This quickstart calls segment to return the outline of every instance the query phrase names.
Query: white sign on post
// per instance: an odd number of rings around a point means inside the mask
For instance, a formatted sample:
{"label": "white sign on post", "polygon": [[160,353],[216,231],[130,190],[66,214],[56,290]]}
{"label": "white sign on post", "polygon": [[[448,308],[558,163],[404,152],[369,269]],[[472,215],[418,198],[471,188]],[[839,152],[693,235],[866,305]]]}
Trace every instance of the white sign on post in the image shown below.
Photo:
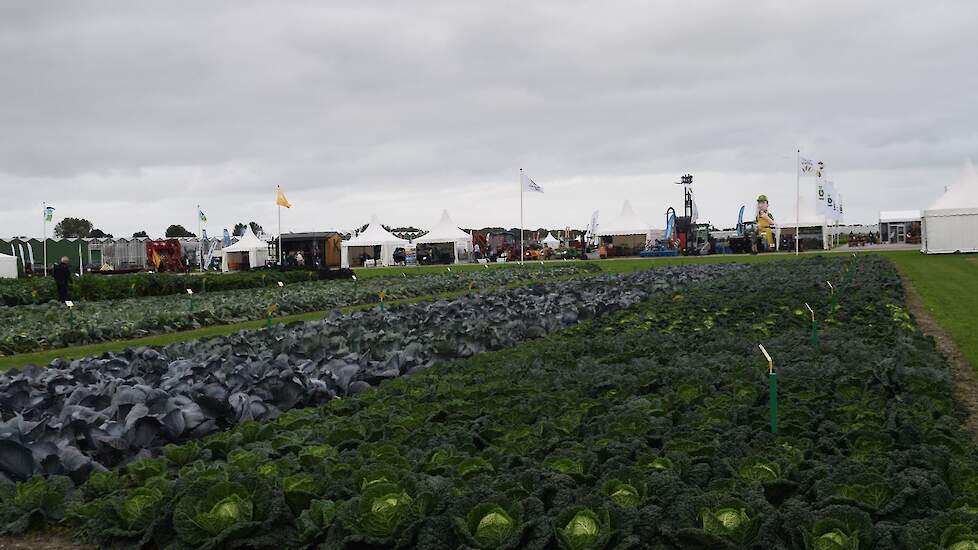
{"label": "white sign on post", "polygon": [[188,295],[192,295],[193,293],[192,289],[187,288],[186,291]]}
{"label": "white sign on post", "polygon": [[72,308],[73,307],[73,303],[71,300],[67,300],[66,299],[65,304],[68,308]]}

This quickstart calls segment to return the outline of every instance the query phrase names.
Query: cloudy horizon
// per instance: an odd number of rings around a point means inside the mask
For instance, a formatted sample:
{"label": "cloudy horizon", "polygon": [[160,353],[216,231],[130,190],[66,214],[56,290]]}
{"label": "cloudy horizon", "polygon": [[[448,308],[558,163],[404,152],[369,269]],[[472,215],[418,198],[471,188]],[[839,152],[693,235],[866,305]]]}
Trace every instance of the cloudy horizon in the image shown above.
{"label": "cloudy horizon", "polygon": [[377,215],[385,225],[429,227],[446,208],[461,227],[519,225],[518,169],[523,168],[546,192],[525,197],[525,227],[585,227],[594,209],[609,223],[628,199],[644,221],[661,228],[666,207],[682,208],[681,174],[693,173],[701,217],[720,227],[733,225],[738,209],[764,192],[778,221],[794,220],[795,152],[826,162],[826,174],[845,197],[848,223],[875,223],[880,210],[926,209],[959,175],[964,162],[978,159],[978,111],[975,107],[978,2],[848,2],[640,2],[411,2],[40,2],[0,4],[0,237],[41,234],[43,200],[57,208],[55,218],[82,217],[117,237],[144,230],[155,236],[174,223],[196,232],[197,203],[207,215],[210,235],[251,219],[276,232],[275,186],[280,184],[295,207],[282,213],[283,231],[350,229]]}

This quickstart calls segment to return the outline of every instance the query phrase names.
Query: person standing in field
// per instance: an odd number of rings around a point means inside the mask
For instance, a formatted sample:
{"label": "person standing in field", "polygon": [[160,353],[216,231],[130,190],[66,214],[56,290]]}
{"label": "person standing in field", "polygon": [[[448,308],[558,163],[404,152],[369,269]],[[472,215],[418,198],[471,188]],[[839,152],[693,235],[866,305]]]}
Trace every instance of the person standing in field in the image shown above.
{"label": "person standing in field", "polygon": [[59,299],[63,303],[67,301],[68,297],[68,290],[72,274],[71,271],[68,257],[64,256],[59,263],[54,265],[52,272],[53,277],[56,283]]}

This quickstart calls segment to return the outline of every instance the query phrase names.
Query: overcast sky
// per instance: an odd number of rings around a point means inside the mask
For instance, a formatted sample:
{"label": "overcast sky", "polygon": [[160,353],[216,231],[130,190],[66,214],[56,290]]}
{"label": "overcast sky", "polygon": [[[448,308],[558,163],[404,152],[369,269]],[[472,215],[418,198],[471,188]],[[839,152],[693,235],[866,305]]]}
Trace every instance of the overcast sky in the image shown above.
{"label": "overcast sky", "polygon": [[0,236],[41,234],[41,201],[55,205],[57,217],[84,217],[119,237],[141,229],[158,236],[172,222],[196,231],[196,203],[207,213],[209,233],[252,219],[275,231],[274,186],[281,184],[294,208],[282,211],[283,230],[349,229],[377,214],[384,224],[430,226],[446,207],[461,226],[519,225],[518,169],[522,167],[546,192],[525,197],[526,227],[584,227],[594,209],[609,224],[627,198],[648,223],[661,227],[666,206],[683,207],[679,175],[693,173],[701,217],[721,226],[734,224],[738,207],[766,192],[777,220],[794,220],[795,152],[826,162],[828,176],[844,196],[849,222],[875,221],[880,210],[925,208],[958,176],[966,159],[978,159],[978,1],[671,2],[549,1],[521,2],[293,2],[271,1],[0,2]]}

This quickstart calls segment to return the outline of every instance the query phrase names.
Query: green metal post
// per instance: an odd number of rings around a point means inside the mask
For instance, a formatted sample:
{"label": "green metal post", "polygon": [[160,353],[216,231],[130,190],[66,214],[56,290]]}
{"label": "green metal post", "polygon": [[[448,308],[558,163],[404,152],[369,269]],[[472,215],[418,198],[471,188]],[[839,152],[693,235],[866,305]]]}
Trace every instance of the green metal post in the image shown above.
{"label": "green metal post", "polygon": [[769,404],[771,428],[771,433],[778,434],[778,402],[777,395],[778,391],[776,373],[772,372],[769,375]]}

